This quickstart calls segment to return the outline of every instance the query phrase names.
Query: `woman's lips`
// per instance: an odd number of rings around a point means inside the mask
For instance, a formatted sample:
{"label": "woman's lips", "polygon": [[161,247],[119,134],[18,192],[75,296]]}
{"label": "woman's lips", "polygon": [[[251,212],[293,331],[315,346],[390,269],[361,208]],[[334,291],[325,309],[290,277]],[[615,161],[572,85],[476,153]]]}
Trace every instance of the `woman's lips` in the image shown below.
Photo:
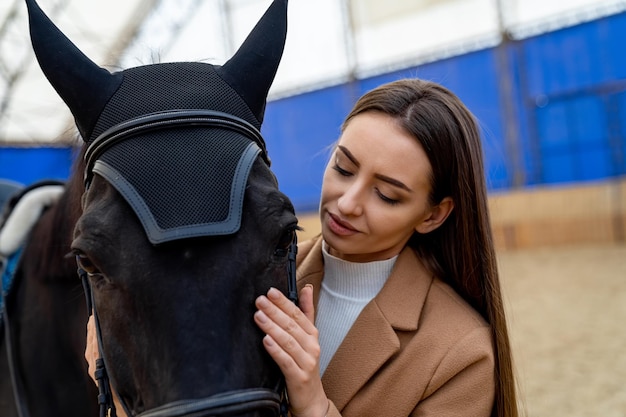
{"label": "woman's lips", "polygon": [[342,221],[336,216],[328,212],[328,219],[327,223],[330,230],[334,233],[338,235],[343,236],[352,235],[358,233],[358,232],[350,223]]}

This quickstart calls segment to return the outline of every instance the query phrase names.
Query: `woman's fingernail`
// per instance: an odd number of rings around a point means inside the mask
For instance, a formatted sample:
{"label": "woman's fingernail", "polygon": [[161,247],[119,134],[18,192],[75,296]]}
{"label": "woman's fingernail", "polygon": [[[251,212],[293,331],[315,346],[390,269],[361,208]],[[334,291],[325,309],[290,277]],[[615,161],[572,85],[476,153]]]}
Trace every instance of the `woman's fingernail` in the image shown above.
{"label": "woman's fingernail", "polygon": [[259,311],[258,310],[255,314],[256,319],[261,323],[266,323],[267,321],[267,317],[263,312]]}
{"label": "woman's fingernail", "polygon": [[268,297],[271,299],[275,300],[279,299],[280,295],[280,291],[273,287],[268,290]]}
{"label": "woman's fingernail", "polygon": [[265,307],[269,305],[267,298],[264,296],[259,296],[256,301],[256,305],[260,307]]}

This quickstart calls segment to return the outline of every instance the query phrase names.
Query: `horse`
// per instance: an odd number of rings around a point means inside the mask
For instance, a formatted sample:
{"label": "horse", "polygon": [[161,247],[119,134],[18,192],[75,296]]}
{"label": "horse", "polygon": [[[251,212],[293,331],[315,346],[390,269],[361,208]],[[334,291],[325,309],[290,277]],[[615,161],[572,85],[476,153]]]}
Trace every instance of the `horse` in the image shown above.
{"label": "horse", "polygon": [[[8,201],[3,223],[27,211],[30,218],[22,223],[19,232],[25,235],[20,260],[14,273],[11,288],[6,297],[6,314],[2,314],[2,324],[5,328],[0,337],[0,406],[3,417],[16,417],[20,416],[41,417],[55,415],[71,417],[98,417],[97,389],[87,372],[87,364],[84,357],[86,329],[88,314],[82,285],[77,276],[75,259],[69,256],[74,226],[80,213],[80,200],[82,187],[82,173],[64,184],[54,181],[41,181],[23,189],[14,188],[12,195]],[[31,198],[27,208],[22,205],[29,197],[47,188],[58,188],[60,193],[45,202]],[[78,158],[77,168],[80,172],[82,159]],[[0,232],[0,237],[7,238],[6,234]],[[9,245],[6,238],[1,243]]]}
{"label": "horse", "polygon": [[82,180],[84,189],[73,230],[72,250],[87,297],[87,311],[93,314],[100,355],[94,377],[99,381],[99,412],[101,416],[122,409],[126,414],[146,417],[227,415],[253,417],[285,415],[284,376],[262,346],[263,334],[253,321],[254,299],[274,286],[295,300],[295,235],[298,227],[294,206],[280,190],[260,131],[267,95],[281,57],[286,34],[287,0],[274,0],[235,55],[220,67],[204,63],[172,63],[148,65],[111,73],[90,61],[47,17],[34,0],[27,0],[32,45],[42,71],[71,110],[84,143],[84,171],[70,180]]}

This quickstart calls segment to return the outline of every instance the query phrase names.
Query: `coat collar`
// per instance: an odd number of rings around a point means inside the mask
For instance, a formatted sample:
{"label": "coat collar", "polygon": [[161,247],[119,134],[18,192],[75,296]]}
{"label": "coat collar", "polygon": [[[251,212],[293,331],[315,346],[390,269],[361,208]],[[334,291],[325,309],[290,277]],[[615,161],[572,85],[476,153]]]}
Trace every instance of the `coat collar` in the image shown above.
{"label": "coat collar", "polygon": [[[414,331],[418,328],[421,312],[434,277],[427,271],[412,249],[406,247],[400,254],[386,284],[376,297],[365,307],[335,354],[324,374],[322,380],[327,394],[340,411],[358,391],[386,361],[400,349],[400,342],[395,331]],[[298,266],[298,283],[300,288],[306,284],[314,284],[314,301],[317,306],[323,273],[322,239],[318,238],[311,242],[305,242],[300,251],[302,255]]]}

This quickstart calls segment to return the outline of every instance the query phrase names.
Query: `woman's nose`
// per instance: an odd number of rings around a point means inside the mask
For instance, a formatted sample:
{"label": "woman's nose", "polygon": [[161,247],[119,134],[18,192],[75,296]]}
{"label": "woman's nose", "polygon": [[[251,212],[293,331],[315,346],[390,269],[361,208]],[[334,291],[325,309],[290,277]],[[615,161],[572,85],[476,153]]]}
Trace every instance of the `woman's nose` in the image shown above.
{"label": "woman's nose", "polygon": [[338,208],[341,213],[345,215],[358,216],[363,213],[363,191],[358,183],[354,183],[347,187],[343,194],[339,197],[338,202]]}

